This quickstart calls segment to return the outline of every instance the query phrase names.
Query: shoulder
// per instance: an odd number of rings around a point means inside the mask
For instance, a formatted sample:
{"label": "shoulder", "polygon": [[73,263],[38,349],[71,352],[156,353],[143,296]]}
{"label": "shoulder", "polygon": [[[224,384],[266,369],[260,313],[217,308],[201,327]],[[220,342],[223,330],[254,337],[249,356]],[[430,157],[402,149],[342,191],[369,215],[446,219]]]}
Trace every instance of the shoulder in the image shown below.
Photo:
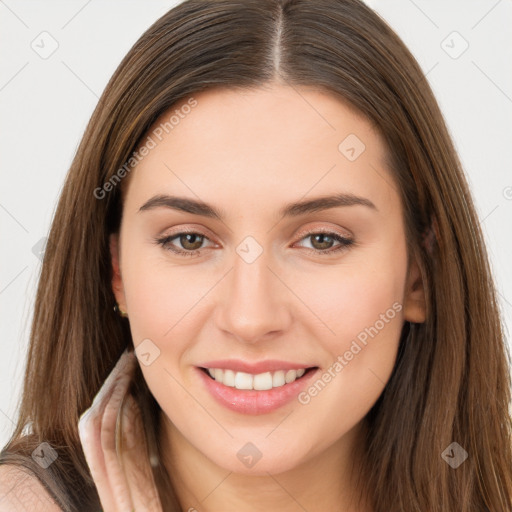
{"label": "shoulder", "polygon": [[0,512],[31,512],[35,511],[42,512],[62,512],[62,510],[51,497],[37,477],[28,471],[13,465],[3,464],[0,467]]}

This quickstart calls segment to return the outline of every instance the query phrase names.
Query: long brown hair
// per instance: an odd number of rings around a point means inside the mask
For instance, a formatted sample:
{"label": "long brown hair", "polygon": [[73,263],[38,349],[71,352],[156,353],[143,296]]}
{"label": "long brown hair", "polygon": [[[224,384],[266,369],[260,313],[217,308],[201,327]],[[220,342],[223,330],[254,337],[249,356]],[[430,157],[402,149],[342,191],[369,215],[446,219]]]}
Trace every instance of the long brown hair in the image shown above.
{"label": "long brown hair", "polygon": [[[426,290],[427,320],[421,324],[404,324],[394,371],[381,396],[366,416],[365,458],[360,469],[360,488],[377,512],[512,511],[512,477],[510,356],[505,342],[495,290],[479,222],[462,168],[435,98],[416,60],[386,22],[360,0],[188,0],[169,11],[144,33],[122,61],[107,86],[93,114],[66,179],[51,228],[38,288],[18,423],[1,455],[0,462],[26,467],[38,475],[66,511],[99,510],[100,503],[83,454],[77,430],[78,421],[126,346],[133,346],[128,322],[113,311],[112,273],[108,237],[119,228],[122,205],[121,187],[114,186],[98,200],[98,189],[115,176],[132,155],[158,117],[178,101],[207,88],[254,89],[277,80],[292,87],[312,86],[332,92],[358,110],[379,130],[387,143],[388,161],[403,203],[408,249],[420,264]],[[142,410],[150,454],[159,454],[160,410],[138,370],[133,389]],[[153,468],[164,510],[181,510],[162,462]],[[30,454],[42,442],[48,442],[59,455],[46,471],[33,461]],[[454,470],[442,455],[455,442],[469,454],[467,460]],[[422,244],[422,235],[430,230],[430,243]]]}

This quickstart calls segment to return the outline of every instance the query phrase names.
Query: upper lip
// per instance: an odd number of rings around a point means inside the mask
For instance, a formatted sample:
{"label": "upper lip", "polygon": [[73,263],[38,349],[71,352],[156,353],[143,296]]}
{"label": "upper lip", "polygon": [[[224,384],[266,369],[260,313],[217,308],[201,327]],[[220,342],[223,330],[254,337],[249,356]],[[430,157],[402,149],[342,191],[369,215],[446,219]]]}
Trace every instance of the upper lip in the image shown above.
{"label": "upper lip", "polygon": [[204,368],[209,368],[228,369],[237,372],[243,372],[253,374],[259,374],[267,372],[272,372],[281,370],[306,369],[311,368],[316,366],[311,365],[279,360],[267,360],[256,362],[248,362],[236,359],[226,359],[222,360],[209,361],[197,366]]}

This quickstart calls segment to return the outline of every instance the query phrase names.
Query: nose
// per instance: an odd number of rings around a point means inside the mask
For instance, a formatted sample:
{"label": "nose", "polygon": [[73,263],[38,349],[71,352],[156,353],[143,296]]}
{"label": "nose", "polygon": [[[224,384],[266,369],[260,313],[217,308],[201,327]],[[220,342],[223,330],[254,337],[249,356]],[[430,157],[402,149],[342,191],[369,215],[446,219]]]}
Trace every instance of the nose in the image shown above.
{"label": "nose", "polygon": [[291,323],[292,318],[291,305],[291,294],[277,274],[276,270],[270,267],[265,251],[255,261],[248,263],[235,253],[233,268],[226,277],[222,286],[223,294],[217,307],[217,326],[223,331],[234,337],[241,342],[253,344],[276,336],[287,329]]}

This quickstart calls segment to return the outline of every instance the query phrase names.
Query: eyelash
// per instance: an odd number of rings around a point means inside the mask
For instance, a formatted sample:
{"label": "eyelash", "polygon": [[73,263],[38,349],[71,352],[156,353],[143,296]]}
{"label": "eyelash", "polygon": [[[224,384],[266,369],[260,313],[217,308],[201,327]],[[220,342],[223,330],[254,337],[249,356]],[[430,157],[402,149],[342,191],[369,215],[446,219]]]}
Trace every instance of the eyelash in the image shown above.
{"label": "eyelash", "polygon": [[[313,235],[326,235],[340,243],[339,247],[328,249],[320,250],[305,248],[311,253],[323,255],[333,254],[346,249],[350,246],[355,244],[355,240],[344,237],[333,232],[315,230],[307,232],[299,241],[300,241]],[[196,256],[203,249],[192,250],[194,251],[188,251],[170,247],[169,245],[170,241],[183,235],[192,234],[208,239],[208,237],[199,232],[193,231],[184,231],[175,234],[159,238],[155,238],[154,242],[161,246],[165,249],[182,256]]]}

